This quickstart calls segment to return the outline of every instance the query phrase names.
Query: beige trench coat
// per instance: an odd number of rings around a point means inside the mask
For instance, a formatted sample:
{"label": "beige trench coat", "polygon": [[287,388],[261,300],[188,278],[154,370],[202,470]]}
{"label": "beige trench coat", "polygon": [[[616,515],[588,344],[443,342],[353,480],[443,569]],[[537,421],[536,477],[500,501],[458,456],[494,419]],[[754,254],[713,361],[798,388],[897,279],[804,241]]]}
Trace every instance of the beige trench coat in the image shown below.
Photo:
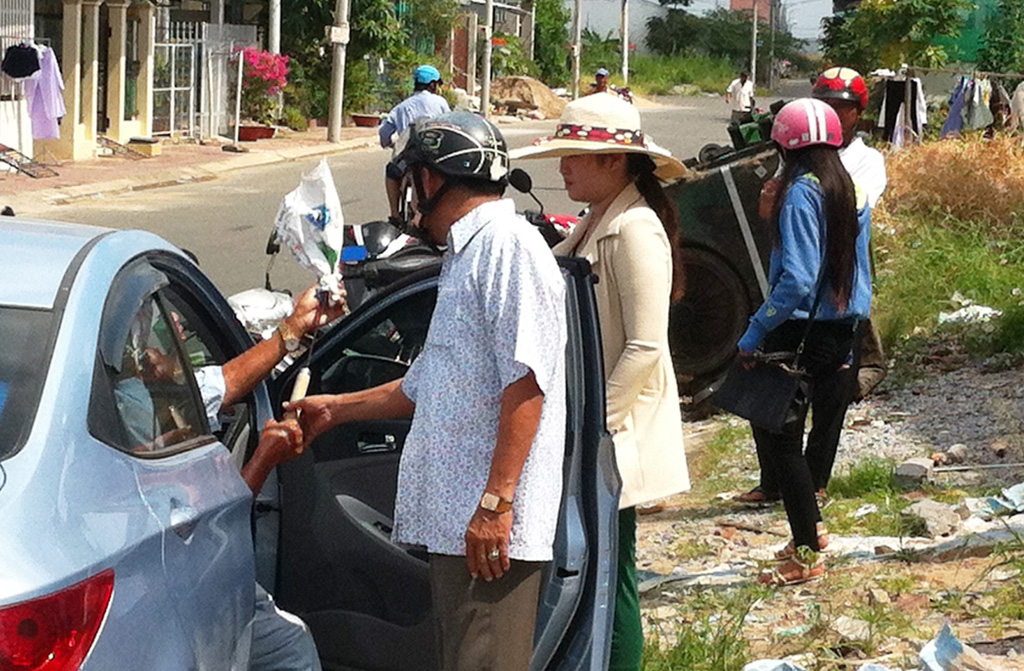
{"label": "beige trench coat", "polygon": [[586,217],[565,240],[555,247],[555,254],[586,257],[599,279],[595,292],[603,345],[607,398],[607,426],[614,436],[617,464],[623,483],[620,508],[630,507],[690,489],[684,449],[677,385],[669,351],[668,330],[672,272],[671,246],[662,224],[632,183],[616,197],[588,239],[580,246],[591,223]]}

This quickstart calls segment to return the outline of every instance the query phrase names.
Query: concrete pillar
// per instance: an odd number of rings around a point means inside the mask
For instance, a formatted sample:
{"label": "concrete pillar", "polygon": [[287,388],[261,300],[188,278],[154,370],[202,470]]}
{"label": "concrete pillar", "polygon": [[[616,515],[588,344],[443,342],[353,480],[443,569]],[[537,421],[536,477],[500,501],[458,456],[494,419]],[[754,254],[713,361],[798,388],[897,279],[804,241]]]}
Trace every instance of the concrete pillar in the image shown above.
{"label": "concrete pillar", "polygon": [[147,1],[136,9],[139,22],[138,48],[140,65],[136,91],[136,104],[138,112],[139,130],[141,135],[148,136],[152,135],[153,121],[154,54],[154,49],[156,41],[156,26],[157,8]]}
{"label": "concrete pillar", "polygon": [[92,142],[96,137],[96,118],[98,106],[98,68],[99,10],[102,0],[83,0],[82,7],[82,92],[81,120],[84,130],[84,138]]}
{"label": "concrete pillar", "polygon": [[268,33],[268,51],[273,54],[280,54],[281,22],[281,0],[269,0]]}
{"label": "concrete pillar", "polygon": [[210,0],[210,23],[219,25],[224,23],[225,15],[225,0]]}
{"label": "concrete pillar", "polygon": [[60,138],[55,140],[42,140],[34,142],[35,156],[50,156],[59,160],[76,160],[76,138],[80,136],[81,100],[81,65],[80,61],[82,20],[81,0],[64,0],[63,5],[62,32],[62,56],[60,65],[64,83],[63,97],[66,110],[66,114],[59,126]]}
{"label": "concrete pillar", "polygon": [[125,93],[127,72],[126,71],[126,39],[128,2],[124,0],[107,0],[110,33],[108,49],[107,84],[107,111],[110,121],[107,136],[119,142],[124,142],[128,139],[123,132],[126,100]]}

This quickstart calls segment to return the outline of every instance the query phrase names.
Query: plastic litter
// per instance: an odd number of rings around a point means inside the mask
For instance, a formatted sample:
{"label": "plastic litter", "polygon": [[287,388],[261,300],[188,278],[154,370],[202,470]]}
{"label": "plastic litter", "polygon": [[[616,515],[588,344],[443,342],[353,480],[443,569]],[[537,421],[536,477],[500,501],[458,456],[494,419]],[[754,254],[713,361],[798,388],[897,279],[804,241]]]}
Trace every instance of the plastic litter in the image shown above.
{"label": "plastic litter", "polygon": [[994,496],[979,498],[968,498],[964,500],[964,505],[971,515],[986,519],[998,516],[1012,515],[1024,512],[1024,483],[1020,483],[1011,487],[1003,489],[1000,496]]}
{"label": "plastic litter", "polygon": [[985,323],[1002,316],[1002,312],[996,309],[987,306],[979,305],[969,305],[952,312],[940,312],[938,316],[938,324],[960,323],[962,324]]}

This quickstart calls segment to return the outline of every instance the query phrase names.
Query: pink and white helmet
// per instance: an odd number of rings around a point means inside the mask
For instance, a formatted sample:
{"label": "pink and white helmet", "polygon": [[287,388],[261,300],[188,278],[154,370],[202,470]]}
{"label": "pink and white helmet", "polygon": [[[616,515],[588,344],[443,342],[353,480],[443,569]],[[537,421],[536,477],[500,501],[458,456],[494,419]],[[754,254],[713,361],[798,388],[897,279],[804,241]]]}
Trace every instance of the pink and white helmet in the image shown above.
{"label": "pink and white helmet", "polygon": [[828,145],[841,148],[843,141],[843,136],[841,124],[837,114],[831,106],[819,100],[810,98],[803,98],[788,103],[776,114],[770,137],[784,149],[793,150],[815,145]]}

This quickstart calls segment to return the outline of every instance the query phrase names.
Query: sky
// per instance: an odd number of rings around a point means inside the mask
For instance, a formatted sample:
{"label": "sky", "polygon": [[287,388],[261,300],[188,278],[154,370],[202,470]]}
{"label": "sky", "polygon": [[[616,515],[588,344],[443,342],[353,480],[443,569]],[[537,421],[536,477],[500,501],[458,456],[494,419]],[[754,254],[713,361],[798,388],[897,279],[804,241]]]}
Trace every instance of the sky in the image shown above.
{"label": "sky", "polygon": [[[793,35],[801,39],[812,39],[820,37],[820,19],[831,14],[832,0],[782,0],[782,5],[786,7]],[[728,7],[728,0],[694,0],[689,11],[700,12],[715,8],[716,4],[723,7]]]}

